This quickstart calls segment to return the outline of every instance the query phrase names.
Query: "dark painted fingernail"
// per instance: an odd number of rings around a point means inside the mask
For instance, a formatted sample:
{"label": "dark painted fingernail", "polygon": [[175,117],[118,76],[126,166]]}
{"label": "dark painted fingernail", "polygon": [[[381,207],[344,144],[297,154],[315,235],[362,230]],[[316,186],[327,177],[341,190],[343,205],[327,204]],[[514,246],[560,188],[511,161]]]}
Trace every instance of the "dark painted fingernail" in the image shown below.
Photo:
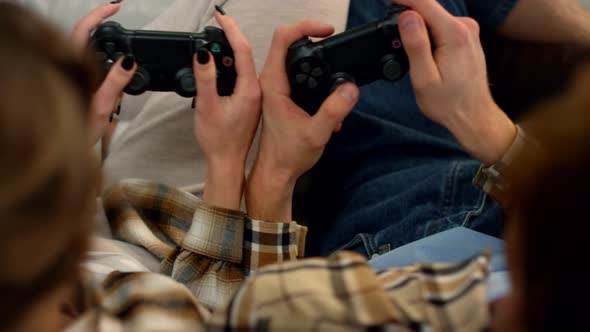
{"label": "dark painted fingernail", "polygon": [[199,64],[204,65],[208,63],[210,59],[210,55],[208,50],[204,49],[201,49],[197,51],[197,62],[198,60]]}
{"label": "dark painted fingernail", "polygon": [[121,114],[121,103],[119,103],[116,110],[116,114],[119,115]]}
{"label": "dark painted fingernail", "polygon": [[114,119],[114,115],[115,114],[111,113],[109,118],[109,122],[112,123]]}
{"label": "dark painted fingernail", "polygon": [[222,15],[226,15],[226,13],[223,9],[223,8],[218,5],[215,5],[215,9]]}
{"label": "dark painted fingernail", "polygon": [[192,102],[191,108],[194,109],[195,107],[195,97],[194,99],[193,97]]}
{"label": "dark painted fingernail", "polygon": [[110,4],[117,4],[123,2],[123,0],[113,0],[115,1],[111,1]]}
{"label": "dark painted fingernail", "polygon": [[134,56],[130,55],[126,55],[123,61],[122,62],[122,67],[126,70],[128,71],[132,69],[134,65],[135,61],[135,60]]}

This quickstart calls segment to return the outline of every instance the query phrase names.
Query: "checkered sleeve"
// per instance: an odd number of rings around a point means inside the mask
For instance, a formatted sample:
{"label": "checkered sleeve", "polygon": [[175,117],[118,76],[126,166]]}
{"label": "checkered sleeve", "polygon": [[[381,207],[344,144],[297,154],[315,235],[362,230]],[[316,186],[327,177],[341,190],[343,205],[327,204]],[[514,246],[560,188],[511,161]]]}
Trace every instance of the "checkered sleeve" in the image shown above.
{"label": "checkered sleeve", "polygon": [[270,264],[294,260],[304,256],[304,251],[307,228],[299,225],[295,222],[289,223],[266,222],[246,217],[244,231],[243,254],[243,261],[245,265],[246,271],[253,271],[259,268]]}
{"label": "checkered sleeve", "polygon": [[182,242],[182,247],[187,250],[208,257],[235,263],[242,263],[242,247],[244,236],[244,219],[245,215],[243,212],[213,207],[201,203],[196,206],[192,224],[188,232]]}
{"label": "checkered sleeve", "polygon": [[159,272],[186,286],[200,303],[208,308],[216,308],[232,296],[241,283],[252,271],[269,264],[291,260],[302,256],[305,243],[306,228],[293,223],[273,223],[248,219],[243,212],[208,206],[193,195],[185,191],[151,182],[140,180],[125,180],[110,189],[103,197],[103,202],[109,223],[114,236],[118,239],[144,248],[161,261]]}
{"label": "checkered sleeve", "polygon": [[88,310],[90,322],[109,331],[122,327],[132,330],[200,331],[243,330],[277,331],[290,330],[366,330],[380,327],[384,330],[482,331],[487,324],[487,314],[485,280],[488,274],[489,259],[487,255],[459,264],[432,264],[377,271],[369,267],[365,258],[354,253],[338,253],[327,259],[296,260],[303,255],[307,229],[295,223],[272,223],[249,218],[240,212],[207,206],[188,192],[144,181],[133,180],[120,183],[104,195],[103,202],[114,237],[141,246],[161,260],[161,273],[135,272],[125,273],[115,272],[104,281],[94,304],[97,310]]}

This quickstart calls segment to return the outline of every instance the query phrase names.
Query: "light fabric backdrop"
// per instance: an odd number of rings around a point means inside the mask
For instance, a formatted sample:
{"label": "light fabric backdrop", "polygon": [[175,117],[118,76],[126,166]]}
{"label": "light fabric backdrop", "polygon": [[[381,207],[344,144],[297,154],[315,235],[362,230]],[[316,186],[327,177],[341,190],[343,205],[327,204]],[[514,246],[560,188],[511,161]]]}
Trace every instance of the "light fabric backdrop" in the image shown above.
{"label": "light fabric backdrop", "polygon": [[[44,14],[49,16],[66,29],[70,29],[76,21],[80,17],[91,9],[105,2],[106,1],[88,0],[20,0],[20,1],[37,9]],[[144,26],[167,8],[175,0],[127,0],[123,10],[115,18],[132,28],[138,28]],[[578,0],[582,3],[590,9],[590,0]],[[249,0],[236,0],[239,1],[251,1]],[[282,0],[286,2],[292,0]],[[194,0],[196,2],[203,0]]]}
{"label": "light fabric backdrop", "polygon": [[[201,150],[193,138],[191,101],[171,93],[147,93],[137,97],[125,97],[122,109],[122,122],[116,138],[110,146],[110,153],[103,165],[107,185],[119,179],[132,177],[152,180],[175,186],[192,186],[198,189],[203,181],[206,169]],[[153,30],[200,31],[206,26],[215,24],[213,17],[215,4],[223,5],[224,9],[235,19],[252,45],[257,69],[261,69],[270,45],[273,31],[277,26],[291,23],[304,19],[315,19],[334,25],[339,32],[345,28],[349,0],[125,0],[121,12],[113,18],[128,28],[144,28]],[[108,1],[84,0],[20,0],[46,15],[68,31],[78,19],[93,8]]]}
{"label": "light fabric backdrop", "polygon": [[[106,3],[106,0],[101,1],[93,0],[20,0],[24,3],[33,7],[43,14],[48,16],[66,30],[70,30],[79,18],[80,18],[97,6]],[[122,10],[114,19],[123,22],[127,26],[131,28],[139,28],[144,26],[165,10],[175,0],[127,0]]]}

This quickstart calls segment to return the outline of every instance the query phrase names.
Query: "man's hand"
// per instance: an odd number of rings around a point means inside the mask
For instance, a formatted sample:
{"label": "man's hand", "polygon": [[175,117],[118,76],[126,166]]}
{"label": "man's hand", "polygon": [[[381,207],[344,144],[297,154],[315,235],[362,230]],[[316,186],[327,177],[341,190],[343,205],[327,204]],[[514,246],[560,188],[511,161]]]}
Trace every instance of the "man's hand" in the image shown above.
{"label": "man's hand", "polygon": [[315,21],[304,21],[293,25],[281,27],[276,30],[266,64],[260,78],[260,82],[263,94],[263,122],[260,147],[256,162],[249,179],[246,194],[249,215],[253,218],[269,221],[291,222],[291,209],[293,189],[298,178],[317,163],[334,131],[338,130],[345,117],[351,112],[359,97],[359,89],[353,84],[342,85],[326,100],[320,109],[313,117],[293,103],[290,97],[290,87],[286,71],[286,56],[289,45],[304,37],[327,37],[334,32],[334,28]]}
{"label": "man's hand", "polygon": [[217,89],[216,67],[211,54],[205,49],[197,51],[194,61],[194,71],[196,79],[198,94],[196,98],[196,109],[194,115],[194,133],[206,156],[208,167],[204,196],[205,203],[227,209],[239,210],[244,186],[245,163],[260,120],[261,98],[261,93],[257,78],[251,47],[247,40],[231,17],[221,15],[216,12],[216,19],[225,32],[235,54],[235,63],[238,76],[234,94],[228,97],[219,97]]}
{"label": "man's hand", "polygon": [[[91,108],[89,118],[89,143],[93,146],[102,138],[105,133],[112,113],[116,111],[117,104],[122,97],[125,88],[131,80],[137,68],[133,58],[129,57],[120,57],[113,65],[105,80],[96,92],[91,103]],[[80,53],[85,52],[89,46],[90,36],[93,31],[106,19],[117,13],[121,9],[121,4],[106,4],[95,9],[77,23],[72,33],[71,39],[75,47],[79,49]]]}
{"label": "man's hand", "polygon": [[[435,0],[395,0],[400,4],[405,5],[413,9],[402,14],[399,23],[401,36],[410,60],[410,75],[420,109],[427,117],[449,129],[468,152],[483,163],[492,164],[500,159],[515,139],[516,129],[512,122],[496,104],[491,95],[488,83],[485,58],[480,42],[478,24],[470,18],[452,16]],[[434,43],[434,51],[430,42],[427,25],[431,31]]]}

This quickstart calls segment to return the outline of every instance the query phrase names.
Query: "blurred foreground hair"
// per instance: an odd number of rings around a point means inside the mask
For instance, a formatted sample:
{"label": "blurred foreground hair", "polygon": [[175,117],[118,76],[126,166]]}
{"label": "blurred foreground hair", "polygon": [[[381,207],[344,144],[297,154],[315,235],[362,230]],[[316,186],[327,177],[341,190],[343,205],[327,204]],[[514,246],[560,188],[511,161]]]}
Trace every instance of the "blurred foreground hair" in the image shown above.
{"label": "blurred foreground hair", "polygon": [[65,282],[75,282],[78,275],[78,266],[87,244],[99,181],[99,165],[89,146],[86,130],[87,114],[93,92],[97,84],[97,71],[90,57],[75,50],[59,32],[35,14],[15,4],[0,1],[0,107],[0,328],[9,328],[26,314],[27,309],[46,293]]}
{"label": "blurred foreground hair", "polygon": [[530,332],[559,331],[586,331],[588,327],[587,310],[590,293],[586,284],[587,259],[590,228],[587,206],[590,196],[590,66],[581,69],[565,94],[546,103],[534,110],[529,119],[522,124],[528,134],[539,142],[538,148],[526,149],[516,161],[507,178],[511,184],[509,201],[512,208],[509,212],[509,227],[517,228],[513,253],[517,258],[519,272],[516,281],[520,286],[525,325]]}

